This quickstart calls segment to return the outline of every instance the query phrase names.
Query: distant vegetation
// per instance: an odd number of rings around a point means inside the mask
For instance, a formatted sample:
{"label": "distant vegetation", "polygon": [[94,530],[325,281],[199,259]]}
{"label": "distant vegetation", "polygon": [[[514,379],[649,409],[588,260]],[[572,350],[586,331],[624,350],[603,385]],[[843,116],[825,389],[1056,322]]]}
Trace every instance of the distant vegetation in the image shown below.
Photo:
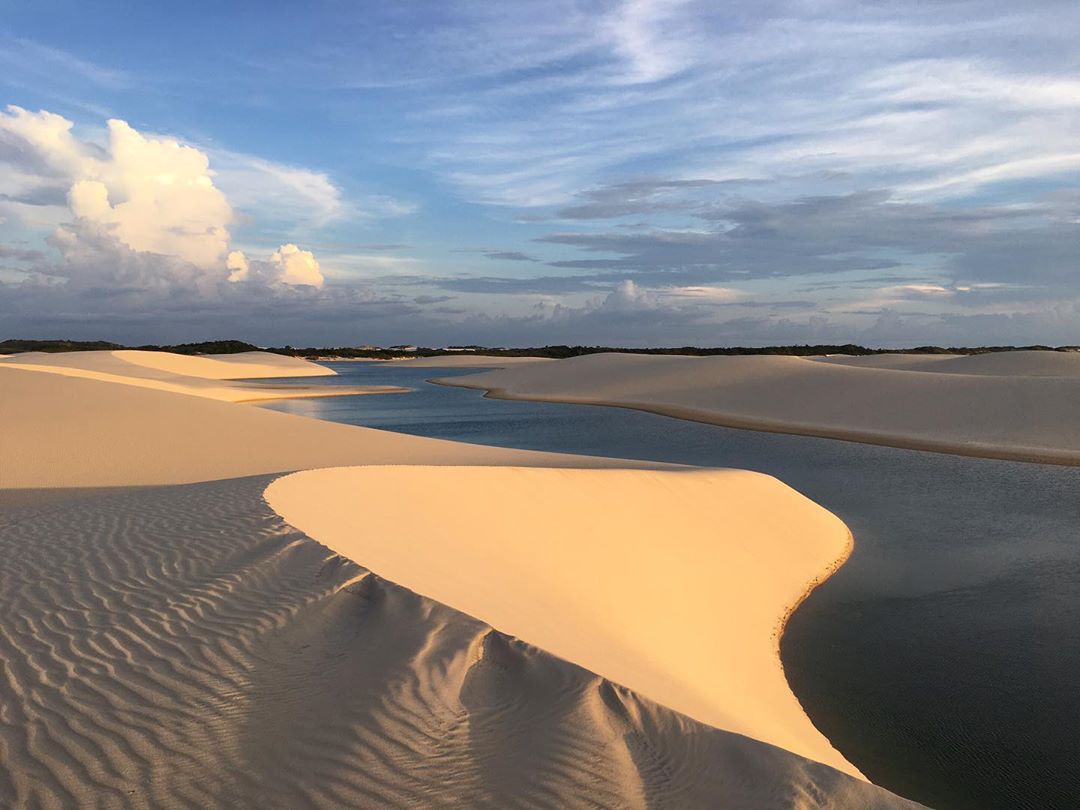
{"label": "distant vegetation", "polygon": [[714,347],[640,348],[554,345],[524,348],[491,348],[478,346],[437,348],[418,347],[407,351],[395,348],[363,347],[259,347],[243,341],[226,340],[170,345],[150,345],[128,346],[102,341],[42,340],[12,340],[0,341],[0,355],[29,351],[52,352],[133,349],[170,352],[182,354],[227,354],[262,350],[285,355],[316,359],[386,359],[406,357],[418,357],[476,355],[498,357],[542,357],[560,359],[598,353],[615,352],[640,354],[708,356],[719,355],[774,355],[807,356],[830,354],[859,355],[902,353],[931,354],[975,354],[1015,350],[1078,351],[1078,346],[1051,347],[1043,345],[1008,346],[954,347],[923,346],[904,349],[880,349],[851,344],[836,345],[828,344],[751,347]]}

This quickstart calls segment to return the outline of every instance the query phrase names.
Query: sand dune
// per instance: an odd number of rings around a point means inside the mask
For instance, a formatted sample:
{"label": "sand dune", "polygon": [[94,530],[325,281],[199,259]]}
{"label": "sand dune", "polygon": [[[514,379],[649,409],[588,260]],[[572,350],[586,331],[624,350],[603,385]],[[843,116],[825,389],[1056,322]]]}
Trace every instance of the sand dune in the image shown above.
{"label": "sand dune", "polygon": [[[837,519],[772,479],[735,471],[683,472],[661,465],[473,446],[310,420],[160,388],[162,382],[198,379],[112,357],[97,367],[0,363],[0,650],[9,698],[0,714],[0,803],[15,806],[489,806],[600,806],[907,807],[911,805],[850,775],[855,772],[810,725],[785,683],[775,645],[785,612],[845,551],[847,534]],[[398,560],[395,576],[429,596],[427,576],[436,584],[472,581],[479,615],[557,653],[553,655],[493,631],[490,625],[384,581],[292,530],[260,500],[270,479],[234,479],[261,473],[355,464],[424,466],[302,473],[281,483],[289,488],[328,476],[326,492],[312,493],[308,506],[338,490],[350,505],[361,497],[380,527],[365,522],[355,559]],[[230,480],[140,491],[35,491],[33,487],[108,487],[205,481]],[[540,541],[535,560],[516,546],[491,542],[519,530]],[[661,552],[677,543],[698,565],[685,568]],[[325,513],[349,524],[358,514],[337,503]],[[556,655],[598,667],[609,681]],[[120,364],[143,370],[124,380]],[[584,468],[638,467],[588,474]],[[637,546],[613,545],[620,532]],[[661,705],[668,700],[698,720]],[[701,542],[715,532],[725,543]]]}
{"label": "sand dune", "polygon": [[0,372],[8,368],[47,372],[65,376],[104,381],[191,395],[231,402],[246,402],[288,398],[397,393],[408,390],[391,386],[337,386],[271,385],[228,381],[258,378],[335,376],[331,369],[300,359],[259,352],[244,353],[227,360],[217,357],[188,356],[161,352],[127,350],[59,353],[23,353],[0,359]]}
{"label": "sand dune", "polygon": [[[769,476],[735,470],[673,471],[415,467],[360,467],[302,472],[275,481],[266,492],[267,501],[288,523],[384,577],[477,618],[710,725],[752,737],[856,775],[856,771],[809,722],[787,684],[778,660],[777,641],[785,618],[814,581],[825,578],[850,552],[850,533],[840,520]],[[409,492],[407,509],[394,497]]]}
{"label": "sand dune", "polygon": [[78,493],[0,492],[0,655],[5,665],[5,709],[0,715],[0,805],[10,807],[232,807],[236,808],[443,807],[611,807],[906,808],[915,806],[862,781],[769,745],[702,725],[571,664],[492,630],[483,623],[382,580],[288,527],[260,499],[268,478],[144,490]]}
{"label": "sand dune", "polygon": [[996,352],[973,355],[923,355],[905,354],[877,355],[862,357],[845,357],[835,356],[819,359],[820,361],[851,366],[879,368],[895,368],[953,374],[963,374],[1017,377],[1053,377],[1080,378],[1080,352],[1036,351],[1012,351],[1008,352]]}
{"label": "sand dune", "polygon": [[130,363],[168,371],[176,374],[214,379],[239,379],[289,377],[333,376],[337,373],[328,368],[303,359],[264,352],[248,352],[207,356],[189,356],[163,352],[127,351],[116,351],[114,355]]}
{"label": "sand dune", "polygon": [[195,482],[317,467],[356,464],[489,464],[598,466],[610,462],[590,457],[576,457],[462,444],[331,423],[261,409],[95,379],[85,379],[0,365],[0,488],[125,486]]}
{"label": "sand dune", "polygon": [[528,364],[550,362],[550,358],[532,357],[499,357],[468,355],[445,355],[441,356],[398,359],[385,362],[391,365],[404,365],[419,368],[450,368],[467,367],[500,368]]}
{"label": "sand dune", "polygon": [[[623,406],[722,425],[836,438],[970,455],[1080,465],[1080,377],[977,373],[950,373],[866,367],[786,356],[690,357],[602,354],[439,380],[445,384],[483,389],[498,397]],[[941,364],[968,363],[960,368],[1039,369],[1072,361],[1046,361],[1038,351],[1018,357],[998,355],[935,361]]]}

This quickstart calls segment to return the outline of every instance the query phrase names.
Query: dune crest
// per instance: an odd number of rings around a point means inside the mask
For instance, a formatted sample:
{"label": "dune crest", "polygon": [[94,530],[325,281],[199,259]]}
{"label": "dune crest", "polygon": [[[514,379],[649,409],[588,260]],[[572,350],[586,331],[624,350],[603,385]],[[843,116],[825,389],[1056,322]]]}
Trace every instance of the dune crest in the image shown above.
{"label": "dune crest", "polygon": [[[1061,369],[1073,362],[1069,354],[1047,362],[1043,352],[1018,352],[1019,359],[1006,353],[927,361],[927,370],[915,369],[909,355],[889,361],[894,367],[872,367],[863,363],[785,356],[726,356],[704,357],[601,354],[435,380],[442,384],[480,389],[498,398],[621,406],[725,426],[826,437],[916,449],[1047,463],[1080,465],[1080,374],[1066,375]],[[1058,371],[1054,377],[1039,373],[1049,362]],[[955,373],[937,373],[937,369],[953,366]]]}
{"label": "dune crest", "polygon": [[885,354],[858,357],[846,356],[833,356],[815,359],[825,362],[843,365],[873,368],[889,368],[952,374],[961,374],[1018,377],[1051,377],[1080,378],[1080,352],[1019,350],[968,355]]}
{"label": "dune crest", "polygon": [[787,684],[778,655],[778,640],[785,618],[812,585],[836,569],[851,551],[850,533],[839,519],[770,476],[737,470],[581,470],[498,467],[355,467],[308,471],[278,479],[267,488],[265,499],[288,523],[381,576],[463,612],[709,725],[760,740],[854,775],[858,773],[811,724]]}
{"label": "dune crest", "polygon": [[249,402],[288,398],[397,393],[408,390],[392,386],[311,386],[283,384],[260,384],[241,381],[262,378],[337,376],[333,370],[305,360],[262,352],[250,352],[236,355],[192,356],[150,351],[121,350],[56,353],[30,352],[0,358],[0,372],[7,368],[50,373],[63,376],[117,383],[231,402]]}

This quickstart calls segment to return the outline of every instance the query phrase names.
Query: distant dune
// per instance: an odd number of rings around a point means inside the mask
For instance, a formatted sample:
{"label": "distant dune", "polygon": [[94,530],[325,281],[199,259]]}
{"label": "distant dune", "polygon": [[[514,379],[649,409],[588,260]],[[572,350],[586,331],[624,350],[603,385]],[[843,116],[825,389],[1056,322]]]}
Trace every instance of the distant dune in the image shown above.
{"label": "distant dune", "polygon": [[[291,525],[386,578],[470,615],[709,725],[766,742],[855,775],[859,774],[810,723],[786,683],[778,658],[778,640],[784,621],[812,583],[828,576],[848,555],[852,540],[842,521],[771,477],[744,471],[553,470],[504,467],[413,467],[317,469],[278,479],[266,490],[267,503]],[[410,492],[406,505],[394,495]]]}
{"label": "distant dune", "polygon": [[326,466],[362,464],[452,463],[577,465],[598,466],[602,460],[455,443],[320,421],[171,391],[24,369],[0,363],[0,446],[4,449],[0,470],[0,488],[125,486],[186,483]]}
{"label": "distant dune", "polygon": [[337,376],[333,370],[302,359],[261,352],[251,352],[233,355],[191,356],[152,351],[119,350],[60,353],[29,352],[0,358],[0,370],[14,368],[116,383],[233,402],[254,401],[290,398],[395,393],[407,390],[390,386],[307,386],[291,384],[272,385],[229,381],[261,378]]}
{"label": "distant dune", "polygon": [[901,368],[907,370],[930,371],[940,373],[1024,377],[1058,377],[1080,379],[1080,352],[1036,351],[1013,351],[966,355],[934,355],[900,354],[876,355],[860,357],[837,357],[817,358],[822,362],[835,363],[850,366],[881,368]]}
{"label": "distant dune", "polygon": [[[622,406],[727,426],[829,437],[896,446],[990,457],[1080,465],[1080,374],[1075,374],[1077,360],[1069,353],[1020,352],[926,360],[926,371],[912,368],[918,363],[902,355],[890,360],[815,359],[783,356],[735,356],[701,357],[600,354],[439,380],[445,384],[482,389],[497,397]],[[937,372],[951,366],[956,373]]]}

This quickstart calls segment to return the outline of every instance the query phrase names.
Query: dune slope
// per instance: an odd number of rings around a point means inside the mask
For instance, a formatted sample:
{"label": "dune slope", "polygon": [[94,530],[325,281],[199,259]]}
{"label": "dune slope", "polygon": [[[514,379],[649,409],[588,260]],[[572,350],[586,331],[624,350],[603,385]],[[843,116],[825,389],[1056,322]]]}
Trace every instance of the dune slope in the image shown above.
{"label": "dune slope", "polygon": [[[821,436],[969,455],[1080,465],[1080,377],[952,373],[861,367],[786,356],[692,357],[603,354],[437,380],[445,384],[482,389],[497,397],[622,406],[728,426]],[[999,359],[998,364],[1031,364],[1031,357]]]}
{"label": "dune slope", "polygon": [[325,466],[356,464],[431,464],[604,465],[608,460],[476,446],[330,423],[224,402],[93,379],[85,379],[0,365],[0,488],[85,487],[186,483]]}
{"label": "dune slope", "polygon": [[[786,684],[778,656],[777,641],[784,620],[813,582],[828,575],[848,554],[851,538],[843,522],[771,477],[743,471],[550,470],[501,467],[358,467],[295,473],[271,484],[266,500],[288,523],[386,578],[464,612],[710,725],[753,737],[853,774],[857,773],[811,724]],[[404,509],[399,494],[408,493]]]}
{"label": "dune slope", "polygon": [[841,357],[815,358],[819,361],[851,366],[882,368],[895,368],[951,374],[965,374],[1016,377],[1053,377],[1080,378],[1080,352],[1036,351],[1023,351],[995,352],[973,355],[928,355],[906,354],[878,355],[862,357]]}

